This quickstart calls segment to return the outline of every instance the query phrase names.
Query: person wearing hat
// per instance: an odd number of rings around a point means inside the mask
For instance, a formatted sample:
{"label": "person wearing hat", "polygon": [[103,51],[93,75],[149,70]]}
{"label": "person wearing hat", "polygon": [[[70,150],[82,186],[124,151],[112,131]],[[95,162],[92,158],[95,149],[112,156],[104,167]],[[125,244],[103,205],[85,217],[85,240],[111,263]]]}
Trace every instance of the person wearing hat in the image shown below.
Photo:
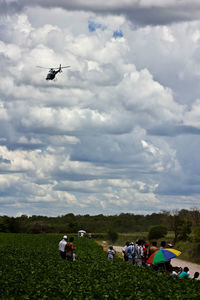
{"label": "person wearing hat", "polygon": [[115,252],[112,245],[110,245],[108,250],[107,251],[107,257],[108,259],[113,261],[115,253]]}
{"label": "person wearing hat", "polygon": [[66,259],[66,256],[65,247],[67,243],[67,237],[68,236],[64,235],[62,240],[60,241],[58,245],[58,250],[59,248],[60,254],[62,259]]}

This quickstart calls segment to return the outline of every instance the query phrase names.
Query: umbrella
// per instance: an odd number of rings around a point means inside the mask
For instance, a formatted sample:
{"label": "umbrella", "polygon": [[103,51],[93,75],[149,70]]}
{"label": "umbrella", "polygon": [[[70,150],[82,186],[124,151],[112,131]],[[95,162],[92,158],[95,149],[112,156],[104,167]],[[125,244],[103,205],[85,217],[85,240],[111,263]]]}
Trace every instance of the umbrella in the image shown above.
{"label": "umbrella", "polygon": [[165,248],[167,249],[157,250],[151,254],[146,263],[148,264],[152,264],[161,263],[168,261],[180,255],[181,253],[181,252],[175,249],[169,248]]}

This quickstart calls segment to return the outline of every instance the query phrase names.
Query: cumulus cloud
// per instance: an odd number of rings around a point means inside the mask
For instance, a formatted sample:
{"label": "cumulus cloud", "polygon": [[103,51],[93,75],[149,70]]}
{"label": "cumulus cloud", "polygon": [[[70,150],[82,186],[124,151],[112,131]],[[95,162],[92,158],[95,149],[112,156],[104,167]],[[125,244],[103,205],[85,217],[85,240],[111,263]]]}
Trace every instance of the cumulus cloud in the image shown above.
{"label": "cumulus cloud", "polygon": [[[1,127],[0,140],[0,198],[2,214],[17,214],[17,213],[57,215],[64,212],[85,213],[118,213],[125,211],[148,213],[162,209],[168,196],[168,208],[180,207],[178,202],[174,202],[174,194],[185,197],[185,207],[189,206],[198,194],[198,158],[197,151],[200,140],[196,139],[195,150],[192,145],[194,134],[198,137],[200,132],[198,115],[199,101],[196,96],[199,92],[199,88],[196,84],[199,74],[197,66],[199,54],[199,40],[198,21],[182,25],[133,27],[125,16],[128,11],[151,11],[150,4],[144,1],[107,2],[105,8],[97,0],[92,7],[90,2],[74,1],[71,5],[65,1],[38,1],[36,6],[28,1],[3,1],[1,13],[8,14],[0,23],[0,59],[1,63],[0,84],[0,123]],[[72,66],[61,74],[57,74],[57,80],[48,82],[45,79],[49,67],[56,67],[60,64]],[[163,10],[177,6],[177,2],[164,1],[153,9]],[[183,91],[189,77],[193,79],[189,102]],[[94,14],[105,11],[110,13],[105,16]],[[184,38],[185,34],[189,34],[190,46]],[[183,1],[178,4],[183,8],[187,5]],[[42,20],[37,18],[39,14],[43,16]],[[120,12],[120,16],[112,15]],[[192,147],[184,147],[190,143]],[[57,8],[47,9],[52,6]],[[193,159],[191,164],[191,152]]]}
{"label": "cumulus cloud", "polygon": [[58,7],[66,10],[79,11],[90,11],[95,13],[106,14],[123,14],[127,16],[132,22],[140,24],[151,24],[155,25],[160,24],[168,24],[173,22],[177,22],[188,21],[199,19],[199,13],[200,5],[197,0],[193,0],[189,2],[185,0],[180,1],[178,0],[154,1],[144,0],[127,0],[103,1],[98,0],[93,2],[89,1],[74,0],[73,2],[65,1],[60,0],[55,2],[56,1],[48,0],[49,1],[41,0],[36,2],[32,2],[27,0],[2,0],[0,6],[1,14],[7,14],[21,11],[25,8],[31,6],[40,6],[46,8],[54,8]]}

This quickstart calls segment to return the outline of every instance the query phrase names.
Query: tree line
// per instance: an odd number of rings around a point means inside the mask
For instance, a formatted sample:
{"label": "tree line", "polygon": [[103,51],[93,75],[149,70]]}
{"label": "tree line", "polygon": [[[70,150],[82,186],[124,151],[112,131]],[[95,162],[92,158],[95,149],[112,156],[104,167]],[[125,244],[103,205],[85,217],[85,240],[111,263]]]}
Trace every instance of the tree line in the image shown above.
{"label": "tree line", "polygon": [[52,217],[36,215],[29,216],[25,215],[18,217],[0,216],[0,232],[21,233],[76,233],[78,230],[83,229],[87,232],[96,233],[104,233],[113,230],[119,233],[146,232],[150,230],[151,227],[159,225],[165,226],[168,231],[173,231],[175,236],[175,241],[179,239],[187,239],[189,233],[200,225],[200,210],[196,209],[187,210],[183,209],[179,211],[164,211],[147,215],[140,215],[129,213],[122,213],[118,215],[110,215],[106,216],[102,214],[92,216],[87,214],[85,215],[75,215],[71,213],[55,217]]}

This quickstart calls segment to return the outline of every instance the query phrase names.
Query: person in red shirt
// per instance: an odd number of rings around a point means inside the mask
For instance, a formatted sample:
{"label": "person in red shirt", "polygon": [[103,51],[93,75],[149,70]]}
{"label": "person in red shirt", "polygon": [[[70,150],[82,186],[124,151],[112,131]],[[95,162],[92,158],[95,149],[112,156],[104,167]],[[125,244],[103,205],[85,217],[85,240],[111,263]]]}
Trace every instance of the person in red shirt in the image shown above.
{"label": "person in red shirt", "polygon": [[75,249],[74,244],[73,245],[74,238],[72,237],[70,237],[70,239],[65,246],[66,258],[66,260],[71,261],[73,261],[73,253]]}
{"label": "person in red shirt", "polygon": [[153,241],[151,246],[149,250],[149,256],[153,253],[158,250],[157,246],[157,242],[155,241]]}

